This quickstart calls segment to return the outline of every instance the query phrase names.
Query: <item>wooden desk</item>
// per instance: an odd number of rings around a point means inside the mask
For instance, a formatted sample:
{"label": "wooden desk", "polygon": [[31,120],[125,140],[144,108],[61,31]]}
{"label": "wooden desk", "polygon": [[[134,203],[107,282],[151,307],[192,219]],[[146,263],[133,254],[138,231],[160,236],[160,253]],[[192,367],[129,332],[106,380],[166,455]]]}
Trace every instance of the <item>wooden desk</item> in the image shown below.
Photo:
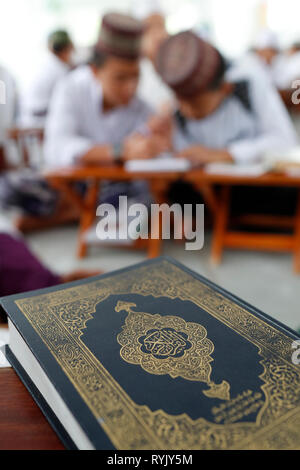
{"label": "wooden desk", "polygon": [[[293,235],[229,231],[231,196],[231,186],[256,186],[291,187],[300,188],[300,177],[293,177],[283,174],[268,173],[261,176],[242,176],[209,174],[200,169],[190,170],[184,174],[176,172],[164,173],[132,173],[119,166],[106,166],[102,167],[76,167],[47,172],[46,177],[53,186],[63,191],[78,208],[81,214],[78,247],[79,258],[85,256],[87,251],[86,233],[91,227],[95,219],[101,180],[124,181],[145,180],[149,183],[155,203],[160,204],[166,201],[166,193],[170,184],[179,179],[184,179],[194,185],[198,191],[202,193],[205,203],[214,216],[214,224],[212,250],[212,260],[216,264],[221,262],[224,248],[232,248],[287,252],[294,253],[294,271],[300,273],[300,190],[297,212],[294,217],[276,217],[268,215],[256,216],[245,214],[241,221],[247,225],[280,228],[293,228]],[[155,257],[160,255],[162,239],[140,240],[140,248],[148,248],[148,257]],[[84,197],[78,194],[74,188],[74,183],[81,181],[88,183],[88,189]],[[215,190],[215,185],[222,186],[219,196]]]}
{"label": "wooden desk", "polygon": [[[171,182],[177,180],[182,175],[178,172],[148,173],[150,172],[140,173],[127,172],[122,166],[109,165],[101,167],[74,167],[46,172],[45,177],[53,187],[62,191],[78,208],[80,212],[80,228],[78,242],[78,256],[81,258],[86,255],[88,246],[86,240],[86,235],[88,231],[92,226],[95,220],[101,181],[107,180],[114,181],[129,181],[144,180],[148,182],[155,204],[161,204],[166,201],[166,193]],[[160,256],[162,237],[158,239],[138,240],[134,247],[139,248],[148,248],[148,258]],[[77,182],[84,182],[88,184],[88,190],[84,196],[80,195],[73,186]]]}
{"label": "wooden desk", "polygon": [[63,450],[64,448],[60,441],[48,423],[30,395],[18,377],[12,369],[0,369],[0,450]]}
{"label": "wooden desk", "polygon": [[[222,255],[225,248],[249,249],[270,251],[287,252],[293,253],[294,261],[294,271],[300,274],[300,177],[293,177],[283,174],[268,173],[258,177],[208,174],[201,170],[194,170],[185,175],[185,179],[197,187],[201,187],[202,184],[212,188],[216,185],[222,186],[219,197],[213,191],[214,206],[218,208],[214,211],[215,216],[212,249],[212,260],[215,264],[219,264],[222,259]],[[233,231],[229,229],[230,213],[231,202],[230,198],[232,186],[244,186],[250,186],[291,187],[299,188],[299,194],[297,210],[294,217],[277,217],[265,215],[261,216],[248,216],[246,213],[243,217],[243,222],[250,226],[253,225],[265,227],[288,228],[293,228],[293,235],[286,235]]]}
{"label": "wooden desk", "polygon": [[30,157],[28,149],[28,141],[31,140],[38,142],[42,144],[44,137],[44,130],[40,128],[19,128],[15,127],[7,130],[7,138],[15,142],[19,150],[21,159],[20,165],[26,167],[30,166]]}

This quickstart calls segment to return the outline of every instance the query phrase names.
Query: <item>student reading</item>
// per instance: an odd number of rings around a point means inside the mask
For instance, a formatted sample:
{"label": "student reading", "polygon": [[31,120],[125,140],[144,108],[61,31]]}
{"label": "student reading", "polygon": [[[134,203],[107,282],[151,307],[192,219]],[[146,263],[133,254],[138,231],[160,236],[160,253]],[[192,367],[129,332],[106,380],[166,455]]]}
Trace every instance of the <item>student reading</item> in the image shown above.
{"label": "student reading", "polygon": [[198,165],[216,162],[224,162],[241,164],[257,162],[269,151],[286,151],[297,144],[297,137],[291,121],[277,92],[268,78],[264,80],[262,73],[257,78],[254,71],[238,66],[227,69],[225,61],[218,50],[192,32],[182,32],[168,39],[162,44],[157,57],[157,69],[163,79],[175,92],[177,99],[177,111],[175,115],[175,129],[173,135],[173,148],[178,157],[186,158]]}
{"label": "student reading", "polygon": [[64,76],[71,70],[73,63],[73,58],[74,46],[72,40],[67,31],[63,30],[56,30],[49,35],[48,40],[48,53],[46,61],[36,75],[23,97],[21,109],[20,123],[24,126],[31,127],[44,127],[51,100],[55,87]]}
{"label": "student reading", "polygon": [[184,32],[167,39],[160,49],[157,59],[157,68],[163,79],[176,93],[178,105],[176,124],[173,142],[175,151],[181,156],[202,164],[219,161],[240,163],[257,161],[269,150],[285,150],[295,145],[297,140],[293,126],[276,90],[271,86],[269,81],[263,82],[261,75],[259,81],[249,74],[245,76],[239,67],[227,70],[225,61],[219,52],[214,47],[191,32]]}
{"label": "student reading", "polygon": [[131,159],[152,157],[165,150],[166,144],[164,137],[151,135],[146,124],[152,113],[151,108],[143,101],[136,96],[139,79],[139,71],[142,33],[143,29],[142,23],[129,16],[117,13],[108,13],[103,18],[99,39],[94,49],[92,64],[83,66],[72,72],[59,84],[54,95],[46,128],[45,152],[47,164],[52,166],[71,165],[78,162],[89,165],[110,162],[120,158],[124,160]]}

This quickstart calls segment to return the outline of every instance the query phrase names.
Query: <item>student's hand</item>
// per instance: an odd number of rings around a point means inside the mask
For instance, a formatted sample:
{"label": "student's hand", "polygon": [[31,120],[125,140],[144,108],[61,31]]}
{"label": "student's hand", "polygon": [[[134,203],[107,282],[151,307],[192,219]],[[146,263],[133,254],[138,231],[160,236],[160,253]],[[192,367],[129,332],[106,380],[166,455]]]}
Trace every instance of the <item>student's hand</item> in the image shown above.
{"label": "student's hand", "polygon": [[195,165],[203,165],[218,162],[231,163],[233,162],[233,158],[229,152],[225,149],[211,149],[200,145],[196,145],[188,148],[175,155],[179,158],[185,158]]}
{"label": "student's hand", "polygon": [[147,125],[150,131],[153,136],[158,136],[165,140],[167,146],[170,151],[172,145],[173,123],[173,121],[171,113],[164,113],[162,114],[154,115],[148,121]]}
{"label": "student's hand", "polygon": [[109,145],[98,145],[100,146],[96,146],[89,150],[86,154],[81,157],[80,162],[81,164],[89,166],[95,166],[101,164],[110,163],[114,161],[112,150],[112,147]]}
{"label": "student's hand", "polygon": [[152,134],[164,135],[169,134],[172,130],[173,125],[172,119],[172,115],[170,114],[157,114],[159,115],[155,115],[150,118],[147,124]]}
{"label": "student's hand", "polygon": [[146,159],[154,158],[161,153],[167,151],[168,145],[165,139],[159,136],[144,136],[140,134],[134,134],[126,139],[123,144],[123,152],[122,156],[123,160]]}

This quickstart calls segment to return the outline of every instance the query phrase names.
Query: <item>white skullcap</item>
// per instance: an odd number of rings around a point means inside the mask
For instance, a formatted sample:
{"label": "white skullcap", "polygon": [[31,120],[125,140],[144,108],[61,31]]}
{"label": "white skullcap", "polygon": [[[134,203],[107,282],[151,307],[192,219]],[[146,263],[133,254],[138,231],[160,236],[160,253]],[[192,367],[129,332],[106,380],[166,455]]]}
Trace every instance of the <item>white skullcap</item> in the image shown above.
{"label": "white skullcap", "polygon": [[259,32],[261,33],[258,34],[254,43],[254,48],[258,49],[258,50],[267,48],[278,49],[280,48],[279,43],[278,35],[274,32],[270,30],[266,29]]}
{"label": "white skullcap", "polygon": [[132,3],[131,10],[131,14],[138,19],[142,21],[154,14],[160,14],[165,17],[165,13],[159,0],[134,0]]}

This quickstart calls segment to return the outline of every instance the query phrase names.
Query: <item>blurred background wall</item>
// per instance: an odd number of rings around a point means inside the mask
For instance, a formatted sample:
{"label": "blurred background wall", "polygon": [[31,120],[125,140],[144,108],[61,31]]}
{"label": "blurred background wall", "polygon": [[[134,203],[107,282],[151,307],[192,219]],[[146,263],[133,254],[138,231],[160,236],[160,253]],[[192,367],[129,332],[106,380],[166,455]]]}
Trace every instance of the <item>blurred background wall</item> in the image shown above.
{"label": "blurred background wall", "polygon": [[[99,26],[100,17],[105,11],[114,9],[133,13],[135,0],[0,0],[1,9],[0,22],[0,62],[8,67],[15,76],[19,84],[23,89],[31,78],[35,70],[44,59],[46,37],[50,30],[60,27],[68,28],[77,46],[88,46],[95,40]],[[249,48],[258,31],[262,28],[267,27],[280,34],[280,40],[283,47],[289,45],[292,41],[300,39],[300,27],[299,23],[300,9],[300,0],[160,0],[167,17],[167,26],[171,34],[183,29],[194,28],[215,42],[220,49],[229,57],[235,57],[241,54]]]}

